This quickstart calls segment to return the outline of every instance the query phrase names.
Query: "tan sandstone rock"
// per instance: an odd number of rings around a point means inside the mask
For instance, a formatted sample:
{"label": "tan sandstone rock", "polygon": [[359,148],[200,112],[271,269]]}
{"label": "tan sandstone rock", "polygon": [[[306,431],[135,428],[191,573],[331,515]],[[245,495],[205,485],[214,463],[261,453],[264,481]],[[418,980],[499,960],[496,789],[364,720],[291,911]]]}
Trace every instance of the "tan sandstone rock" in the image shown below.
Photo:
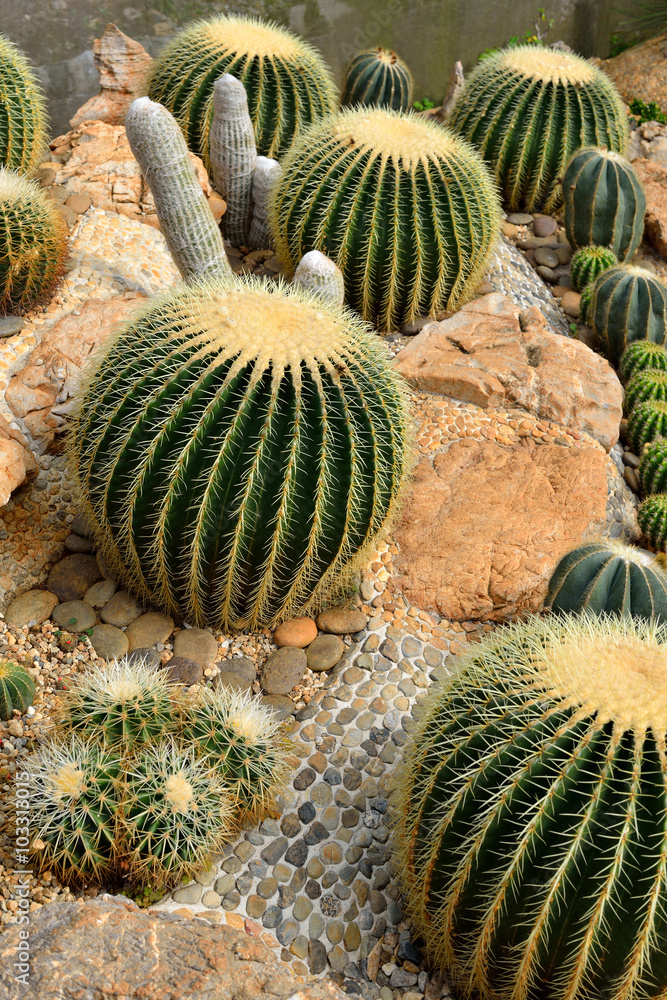
{"label": "tan sandstone rock", "polygon": [[503,620],[523,611],[537,611],[543,601],[551,575],[562,555],[582,542],[599,535],[604,526],[607,495],[606,456],[592,441],[590,448],[570,448],[549,444],[538,445],[532,437],[525,437],[511,448],[489,441],[467,439],[456,441],[446,453],[437,453],[432,462],[423,457],[417,465],[410,496],[395,535],[401,553],[394,557],[393,590],[404,593],[412,605],[436,611],[449,620]]}
{"label": "tan sandstone rock", "polygon": [[667,107],[667,34],[662,34],[633,47],[612,58],[599,63],[600,67],[613,81],[626,103],[637,97],[647,103],[654,101],[662,108]]}
{"label": "tan sandstone rock", "polygon": [[646,237],[656,251],[664,257],[667,257],[667,166],[638,157],[631,162],[642,182],[646,194],[647,206],[645,218],[645,233]]}
{"label": "tan sandstone rock", "polygon": [[144,94],[146,82],[152,59],[141,44],[127,36],[113,24],[108,24],[101,38],[93,40],[94,63],[100,78],[100,92],[81,107],[70,121],[72,129],[84,121],[95,120],[122,126],[129,106],[135,98]]}
{"label": "tan sandstone rock", "polygon": [[536,307],[522,312],[504,295],[493,293],[478,298],[444,321],[429,324],[396,356],[395,366],[414,388],[447,396],[487,408],[520,408],[542,419],[553,420],[571,429],[588,433],[608,449],[618,440],[623,391],[620,382],[608,362],[580,342],[550,332],[542,315]]}
{"label": "tan sandstone rock", "polygon": [[26,446],[23,436],[9,425],[5,418],[0,415],[0,506],[4,506],[10,498],[12,492],[22,484],[28,476],[36,471],[37,466],[32,455]]}

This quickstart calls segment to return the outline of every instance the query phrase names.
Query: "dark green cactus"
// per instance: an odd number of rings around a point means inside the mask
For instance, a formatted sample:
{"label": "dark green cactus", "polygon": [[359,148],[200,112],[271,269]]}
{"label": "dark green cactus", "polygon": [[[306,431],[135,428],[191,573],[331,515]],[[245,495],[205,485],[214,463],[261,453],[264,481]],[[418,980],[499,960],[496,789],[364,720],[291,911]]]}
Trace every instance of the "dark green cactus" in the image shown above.
{"label": "dark green cactus", "polygon": [[274,192],[273,221],[277,251],[290,273],[307,252],[318,249],[338,265],[343,273],[346,302],[381,329],[392,330],[425,314],[433,316],[443,309],[452,309],[470,299],[478,286],[499,236],[500,210],[495,189],[482,160],[474,150],[437,123],[383,109],[345,110],[305,132],[282,162],[283,172]]}
{"label": "dark green cactus", "polygon": [[634,407],[628,417],[626,433],[627,440],[635,454],[641,456],[645,444],[659,437],[667,437],[667,404],[660,401],[648,400]]}
{"label": "dark green cactus", "polygon": [[647,538],[654,549],[664,552],[667,545],[667,493],[654,493],[643,499],[637,510],[637,522],[640,529]]}
{"label": "dark green cactus", "polygon": [[407,65],[393,52],[380,47],[362,51],[352,59],[346,68],[341,102],[342,106],[361,105],[365,106],[384,107],[397,111],[407,111],[412,105],[413,81]]}
{"label": "dark green cactus", "polygon": [[339,589],[391,520],[404,484],[409,456],[407,393],[381,341],[352,313],[298,289],[231,277],[178,289],[129,324],[97,354],[97,364],[80,392],[69,445],[80,493],[107,562],[132,590],[182,620],[216,629],[270,625],[298,609],[314,608],[331,592]]}
{"label": "dark green cactus", "polygon": [[479,149],[497,179],[503,199],[511,209],[554,211],[562,204],[561,178],[572,153],[583,145],[599,145],[623,153],[629,141],[629,128],[623,103],[613,84],[601,70],[577,55],[531,45],[506,49],[480,62],[469,76],[452,112],[449,126]]}
{"label": "dark green cactus", "polygon": [[589,313],[593,290],[593,283],[589,283],[583,289],[580,296],[580,317],[583,323],[589,324]]}
{"label": "dark green cactus", "polygon": [[663,401],[667,400],[667,372],[650,370],[636,373],[627,384],[624,395],[623,404],[626,415],[639,403],[648,400],[656,400]]}
{"label": "dark green cactus", "polygon": [[603,246],[586,246],[576,251],[571,259],[570,271],[575,289],[581,291],[591,282],[595,280],[603,272],[618,263],[616,256],[611,250]]}
{"label": "dark green cactus", "polygon": [[35,696],[35,685],[33,680],[22,666],[7,660],[0,660],[0,719],[9,720],[12,716],[13,710],[17,709],[23,714],[32,703]]}
{"label": "dark green cactus", "polygon": [[14,44],[4,34],[0,36],[0,162],[5,168],[24,174],[31,174],[48,151],[47,122],[45,101],[37,79],[28,61]]}
{"label": "dark green cactus", "polygon": [[575,151],[563,175],[562,186],[565,206],[564,223],[568,240],[573,248],[582,248],[592,244],[610,249],[621,263],[632,257],[640,244],[643,235],[646,198],[640,181],[632,165],[614,150],[588,147]]}
{"label": "dark green cactus", "polygon": [[653,370],[667,371],[667,351],[662,344],[658,344],[648,340],[639,340],[632,343],[628,346],[621,357],[619,365],[619,375],[622,381],[627,383],[636,372]]}
{"label": "dark green cactus", "polygon": [[299,131],[336,108],[336,90],[326,64],[314,48],[291,32],[275,24],[249,17],[215,16],[208,19],[194,22],[177,34],[173,41],[163,49],[153,63],[148,85],[148,96],[172,112],[182,127],[190,149],[208,159],[210,125],[213,117],[213,91],[215,80],[228,72],[242,83],[247,94],[250,117],[253,123],[258,155],[277,157],[288,150]]}
{"label": "dark green cactus", "polygon": [[626,347],[634,340],[649,340],[664,346],[667,336],[667,287],[652,273],[644,269],[628,265],[618,265],[606,271],[598,277],[593,286],[591,301],[587,311],[587,322],[598,336],[601,350],[613,365],[617,366]]}
{"label": "dark green cactus", "polygon": [[582,546],[565,555],[558,564],[551,579],[544,609],[563,614],[587,611],[599,614],[628,615],[645,619],[656,618],[667,623],[667,576],[651,556],[636,547],[615,541],[606,541]]}
{"label": "dark green cactus", "polygon": [[667,703],[667,627],[623,617],[609,618],[580,615],[537,618],[507,626],[475,644],[442,686],[435,685],[421,704],[421,715],[408,744],[396,805],[398,818],[396,870],[402,874],[408,901],[408,914],[424,942],[431,969],[446,973],[457,997],[502,1000],[625,1000],[664,997],[667,990],[667,853],[665,846]]}
{"label": "dark green cactus", "polygon": [[639,465],[638,472],[643,494],[647,495],[667,492],[667,438],[657,438],[644,446]]}

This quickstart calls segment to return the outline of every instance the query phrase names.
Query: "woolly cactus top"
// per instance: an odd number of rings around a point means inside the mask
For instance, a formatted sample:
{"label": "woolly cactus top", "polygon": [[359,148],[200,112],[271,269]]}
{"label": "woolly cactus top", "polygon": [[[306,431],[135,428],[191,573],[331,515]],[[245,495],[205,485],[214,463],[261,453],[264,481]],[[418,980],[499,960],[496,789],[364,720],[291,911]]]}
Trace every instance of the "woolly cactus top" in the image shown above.
{"label": "woolly cactus top", "polygon": [[594,80],[599,73],[591,63],[577,55],[531,45],[526,45],[503,50],[496,57],[498,69],[505,69],[533,77],[537,80],[559,84],[585,84]]}
{"label": "woolly cactus top", "polygon": [[[353,108],[344,110],[332,117],[331,135],[339,140],[341,147],[350,146],[364,152],[372,151],[374,158],[389,159],[399,162],[404,169],[409,170],[419,163],[427,164],[441,157],[460,156],[462,148],[469,150],[471,155],[475,156],[472,148],[440,125],[414,115],[387,109]],[[318,123],[315,127],[319,135],[323,132],[322,123]]]}

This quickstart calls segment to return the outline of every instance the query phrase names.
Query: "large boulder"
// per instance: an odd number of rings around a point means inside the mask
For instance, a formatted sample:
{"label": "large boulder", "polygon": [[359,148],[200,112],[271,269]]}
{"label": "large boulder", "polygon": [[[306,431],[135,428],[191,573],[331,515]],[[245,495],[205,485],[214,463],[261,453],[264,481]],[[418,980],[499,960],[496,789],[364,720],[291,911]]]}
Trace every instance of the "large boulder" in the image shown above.
{"label": "large boulder", "polygon": [[[111,998],[126,1000],[279,1000],[344,1000],[345,995],[330,982],[304,983],[258,938],[232,928],[171,914],[142,911],[134,904],[102,896],[91,900],[47,904],[29,915],[29,964],[19,960],[26,951],[24,924],[9,925],[0,937],[0,966],[8,972],[0,981],[0,1000],[77,1000]],[[25,971],[24,981],[15,979]]]}
{"label": "large boulder", "polygon": [[628,102],[637,97],[647,103],[654,101],[662,108],[667,108],[667,34],[662,34],[630,48],[614,57],[599,63],[601,68],[615,84],[624,100]]}
{"label": "large boulder", "polygon": [[667,257],[667,156],[664,164],[651,161],[645,158],[638,158],[633,160],[633,165],[645,189],[647,204],[645,219],[645,236],[660,256]]}
{"label": "large boulder", "polygon": [[113,24],[108,24],[101,38],[93,40],[93,57],[100,81],[100,92],[81,107],[70,121],[72,129],[84,121],[95,120],[122,126],[129,107],[133,100],[145,93],[146,82],[152,59],[141,44],[127,36]]}
{"label": "large boulder", "polygon": [[37,468],[34,458],[26,446],[25,440],[21,434],[10,426],[6,419],[0,413],[0,507],[5,505],[9,500],[12,492],[20,486]]}
{"label": "large boulder", "polygon": [[428,324],[396,357],[395,366],[414,388],[443,395],[491,409],[520,408],[542,419],[552,420],[570,429],[590,434],[608,450],[617,442],[622,414],[623,389],[609,362],[582,343],[550,332],[546,320],[535,306],[523,312],[502,294],[491,293],[474,300],[448,319]]}

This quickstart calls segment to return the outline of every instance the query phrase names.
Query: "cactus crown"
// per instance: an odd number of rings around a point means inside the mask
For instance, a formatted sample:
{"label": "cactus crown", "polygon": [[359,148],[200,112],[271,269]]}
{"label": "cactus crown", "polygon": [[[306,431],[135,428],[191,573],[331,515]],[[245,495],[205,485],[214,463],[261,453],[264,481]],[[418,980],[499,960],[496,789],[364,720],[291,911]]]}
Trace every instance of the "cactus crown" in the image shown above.
{"label": "cactus crown", "polygon": [[595,79],[596,71],[592,64],[578,55],[533,45],[525,45],[505,49],[496,56],[497,69],[531,77],[537,81],[559,85],[580,85],[589,83]]}
{"label": "cactus crown", "polygon": [[619,374],[621,379],[626,382],[637,372],[648,370],[667,370],[667,352],[662,344],[644,340],[640,340],[632,343],[627,347],[622,356],[619,365]]}

